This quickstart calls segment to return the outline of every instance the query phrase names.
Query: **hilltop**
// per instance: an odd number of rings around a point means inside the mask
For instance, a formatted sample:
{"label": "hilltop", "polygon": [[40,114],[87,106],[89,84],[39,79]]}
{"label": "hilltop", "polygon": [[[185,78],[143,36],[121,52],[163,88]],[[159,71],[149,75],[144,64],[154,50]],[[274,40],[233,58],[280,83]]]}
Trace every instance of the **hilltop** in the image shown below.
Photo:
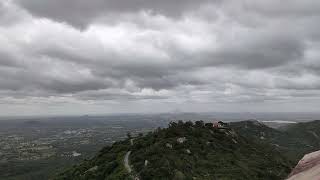
{"label": "hilltop", "polygon": [[[153,132],[133,138],[129,136],[127,140],[120,141],[110,146],[103,148],[95,157],[76,166],[70,168],[54,177],[55,180],[68,179],[106,179],[110,180],[129,179],[133,178],[146,180],[151,179],[219,179],[284,179],[290,172],[293,165],[276,147],[271,144],[258,141],[250,135],[243,134],[236,128],[235,124],[230,125],[220,122],[220,124],[204,123],[201,120],[194,123],[178,121],[170,123],[168,128],[161,129],[159,128]],[[256,128],[261,125],[251,127]]]}

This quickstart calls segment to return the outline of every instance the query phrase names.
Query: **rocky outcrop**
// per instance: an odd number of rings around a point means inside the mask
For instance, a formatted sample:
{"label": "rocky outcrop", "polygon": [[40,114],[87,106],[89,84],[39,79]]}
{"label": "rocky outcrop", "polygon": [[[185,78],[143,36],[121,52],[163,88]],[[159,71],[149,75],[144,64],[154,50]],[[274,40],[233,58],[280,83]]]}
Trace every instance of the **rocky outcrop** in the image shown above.
{"label": "rocky outcrop", "polygon": [[310,153],[306,155],[299,161],[297,165],[290,174],[288,179],[286,180],[319,180],[320,178],[320,151],[315,151],[317,152]]}

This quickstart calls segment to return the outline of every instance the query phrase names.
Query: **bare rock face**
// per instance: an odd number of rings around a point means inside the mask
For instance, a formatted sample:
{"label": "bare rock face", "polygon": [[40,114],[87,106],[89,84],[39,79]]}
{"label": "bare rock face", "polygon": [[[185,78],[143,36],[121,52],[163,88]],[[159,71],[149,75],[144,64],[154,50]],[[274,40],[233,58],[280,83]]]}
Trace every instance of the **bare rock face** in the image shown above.
{"label": "bare rock face", "polygon": [[297,165],[290,174],[287,180],[319,180],[320,178],[320,151],[315,151],[317,152],[310,153],[306,155],[301,159]]}

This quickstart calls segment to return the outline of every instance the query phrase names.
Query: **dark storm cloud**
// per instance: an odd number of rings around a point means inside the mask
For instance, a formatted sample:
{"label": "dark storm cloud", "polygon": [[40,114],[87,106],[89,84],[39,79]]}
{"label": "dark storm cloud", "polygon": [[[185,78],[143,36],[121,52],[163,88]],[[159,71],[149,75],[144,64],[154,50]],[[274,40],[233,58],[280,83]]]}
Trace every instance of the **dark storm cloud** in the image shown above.
{"label": "dark storm cloud", "polygon": [[244,4],[248,10],[254,11],[260,14],[262,14],[269,17],[278,17],[280,16],[285,17],[304,18],[302,17],[318,16],[320,13],[320,2],[312,0],[298,1],[300,0],[289,0],[279,1],[275,0],[265,1],[258,1],[250,0],[249,3]]}
{"label": "dark storm cloud", "polygon": [[[303,59],[305,47],[304,43],[300,40],[293,37],[289,37],[274,35],[270,36],[264,37],[253,41],[249,39],[245,42],[241,44],[234,46],[231,44],[223,49],[219,51],[211,56],[213,64],[217,63],[218,64],[226,65],[237,66],[249,69],[271,68],[281,66],[291,62],[297,61]],[[214,60],[217,59],[217,61]]]}
{"label": "dark storm cloud", "polygon": [[107,88],[112,85],[112,82],[98,78],[81,76],[80,75],[70,78],[75,75],[69,73],[69,77],[65,75],[60,77],[53,73],[43,72],[42,70],[25,67],[13,68],[7,68],[0,63],[0,90],[19,91],[23,91],[27,92],[30,96],[34,91],[36,96],[40,91],[43,96],[48,96],[60,94],[70,94],[88,90],[96,90],[103,89]]}
{"label": "dark storm cloud", "polygon": [[154,0],[89,0],[67,0],[69,1],[61,0],[57,0],[53,1],[47,0],[42,1],[26,0],[16,0],[17,3],[28,10],[31,13],[37,16],[44,17],[71,24],[77,26],[84,27],[91,23],[91,21],[100,16],[108,14],[116,14],[137,12],[142,10],[157,14],[174,17],[180,16],[186,11],[197,8],[203,3],[212,2],[208,0],[200,0],[196,1],[192,0],[160,0],[162,1]]}

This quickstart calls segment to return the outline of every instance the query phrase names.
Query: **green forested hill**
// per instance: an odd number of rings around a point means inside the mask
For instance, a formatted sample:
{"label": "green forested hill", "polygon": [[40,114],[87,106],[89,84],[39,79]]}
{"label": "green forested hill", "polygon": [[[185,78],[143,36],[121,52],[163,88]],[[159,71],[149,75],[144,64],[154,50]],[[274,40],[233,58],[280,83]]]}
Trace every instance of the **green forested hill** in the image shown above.
{"label": "green forested hill", "polygon": [[297,140],[302,142],[307,146],[312,148],[319,149],[320,147],[320,121],[318,120],[319,121],[314,121],[302,123],[299,123],[288,126],[283,130],[286,132],[287,132],[289,136],[297,138]]}
{"label": "green forested hill", "polygon": [[320,121],[314,121],[301,123],[291,124],[279,130],[271,128],[257,121],[243,121],[237,122],[230,123],[230,127],[234,129],[235,131],[249,139],[262,143],[273,145],[277,149],[285,156],[294,164],[295,164],[306,154],[320,149]]}
{"label": "green forested hill", "polygon": [[[233,125],[218,128],[209,123],[205,124],[201,121],[197,121],[196,123],[179,121],[178,123],[170,123],[169,127],[165,129],[160,129],[146,135],[137,137],[116,143],[110,147],[106,147],[99,152],[93,159],[86,161],[59,174],[52,179],[106,179],[111,180],[132,179],[136,177],[143,180],[155,179],[187,179],[185,180],[197,179],[206,180],[217,179],[221,180],[226,179],[284,179],[290,171],[293,165],[275,146],[253,138],[254,131],[240,131],[241,128]],[[131,174],[125,166],[124,161],[126,154],[128,156]],[[269,138],[277,135],[278,131]],[[251,128],[257,128],[256,125]]]}

